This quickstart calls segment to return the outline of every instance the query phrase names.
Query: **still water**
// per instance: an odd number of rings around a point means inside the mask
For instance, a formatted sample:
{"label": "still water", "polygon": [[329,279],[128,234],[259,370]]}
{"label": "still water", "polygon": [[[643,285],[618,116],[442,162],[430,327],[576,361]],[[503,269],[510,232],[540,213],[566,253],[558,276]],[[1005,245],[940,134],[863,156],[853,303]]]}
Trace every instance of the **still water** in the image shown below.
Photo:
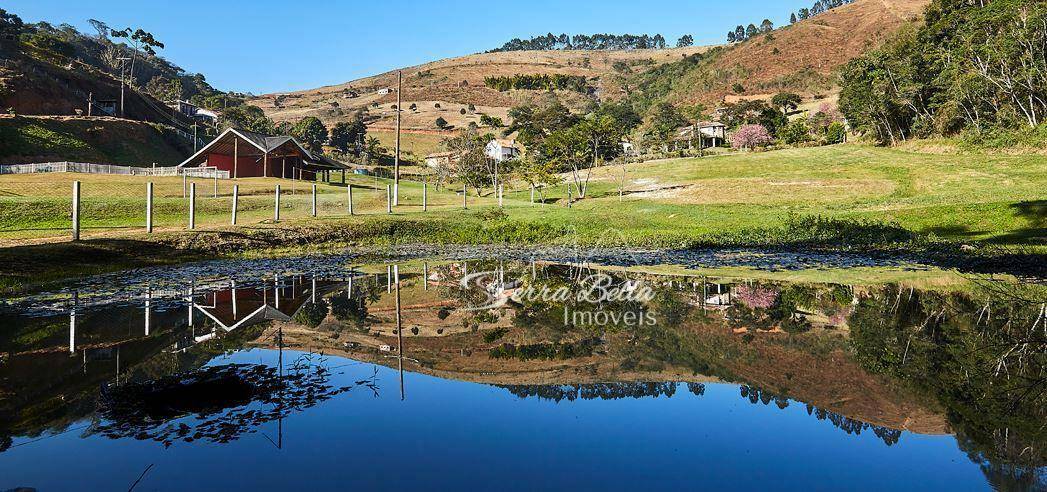
{"label": "still water", "polygon": [[413,262],[209,278],[197,270],[191,278],[94,283],[7,303],[0,327],[0,489],[111,490],[479,489],[484,490],[547,489],[1044,490],[1047,485],[1047,406],[1044,343],[1046,333],[1043,285],[985,278],[934,286],[813,283],[615,272],[566,265],[478,260]]}

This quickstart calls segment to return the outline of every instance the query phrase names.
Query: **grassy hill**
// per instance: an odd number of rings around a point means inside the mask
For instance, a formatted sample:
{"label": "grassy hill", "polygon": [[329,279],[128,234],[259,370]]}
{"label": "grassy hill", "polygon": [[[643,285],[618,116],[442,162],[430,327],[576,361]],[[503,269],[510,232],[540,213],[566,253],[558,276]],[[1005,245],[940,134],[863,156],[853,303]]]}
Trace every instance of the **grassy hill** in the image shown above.
{"label": "grassy hill", "polygon": [[[659,50],[599,51],[521,51],[478,54],[436,61],[403,69],[404,87],[402,97],[405,109],[414,102],[418,107],[403,114],[403,128],[433,130],[436,117],[443,117],[453,126],[463,126],[472,121],[479,123],[480,113],[505,119],[508,108],[530,97],[536,91],[516,90],[503,92],[484,86],[485,77],[544,74],[582,75],[588,77],[599,95],[614,89],[603,84],[617,71],[614,66],[629,67],[629,72],[641,72],[653,67],[678,60],[685,56],[708,51],[708,46]],[[277,121],[295,121],[306,116],[317,116],[327,124],[346,119],[357,109],[368,108],[371,115],[377,117],[371,125],[389,127],[393,122],[396,93],[378,94],[379,89],[396,87],[397,79],[396,70],[338,85],[289,93],[263,95],[249,102],[264,109],[268,116]],[[586,100],[585,95],[564,93],[569,102],[580,104]],[[461,109],[466,109],[467,115],[461,115]],[[476,111],[468,110],[472,104]]]}
{"label": "grassy hill", "polygon": [[149,166],[153,163],[162,166],[176,165],[192,152],[192,146],[176,134],[170,127],[142,122],[106,117],[0,116],[0,164],[13,164],[39,162],[66,161],[100,163],[139,166]]}
{"label": "grassy hill", "polygon": [[[930,0],[859,0],[808,19],[735,45],[720,47],[696,47],[656,50],[598,51],[521,51],[485,53],[442,60],[403,69],[404,87],[402,98],[405,110],[415,103],[416,107],[403,112],[403,128],[432,130],[437,116],[458,127],[479,121],[481,113],[506,119],[507,109],[543,91],[515,90],[500,92],[484,85],[484,77],[547,74],[581,75],[589,78],[595,98],[616,100],[631,97],[643,106],[663,99],[676,104],[704,103],[710,110],[723,102],[725,98],[752,97],[784,91],[796,92],[811,100],[835,97],[835,71],[851,59],[880,44],[905,23],[917,20]],[[396,70],[346,83],[291,93],[263,95],[250,101],[276,121],[294,121],[307,116],[316,116],[328,124],[347,119],[358,109],[369,109],[372,127],[390,127],[394,117],[395,93],[379,94],[378,90],[396,86]],[[591,98],[585,94],[557,91],[568,106],[580,107]],[[738,82],[747,90],[736,95],[731,87]]]}
{"label": "grassy hill", "polygon": [[[659,95],[674,103],[691,103],[700,102],[712,107],[732,97],[768,97],[779,92],[794,92],[807,97],[825,97],[836,91],[835,72],[853,58],[881,44],[906,23],[919,20],[930,0],[858,0],[795,24],[783,27],[729,47],[707,64],[673,81],[671,90]],[[737,82],[746,90],[738,95],[731,87]]]}

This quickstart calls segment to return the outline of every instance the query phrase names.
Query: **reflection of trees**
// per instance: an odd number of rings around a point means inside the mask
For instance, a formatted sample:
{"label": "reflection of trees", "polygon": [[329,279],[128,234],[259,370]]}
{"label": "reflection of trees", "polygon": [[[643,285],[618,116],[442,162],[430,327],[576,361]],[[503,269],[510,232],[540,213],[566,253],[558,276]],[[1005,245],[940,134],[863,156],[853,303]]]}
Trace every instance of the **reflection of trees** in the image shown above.
{"label": "reflection of trees", "polygon": [[490,358],[505,359],[534,360],[540,359],[549,360],[565,360],[574,358],[591,356],[595,347],[601,344],[600,338],[588,338],[577,342],[559,343],[546,343],[519,345],[511,344],[503,344],[490,350]]}
{"label": "reflection of trees", "polygon": [[789,333],[802,333],[811,330],[811,324],[801,312],[801,307],[818,305],[819,301],[818,288],[814,286],[795,284],[786,285],[780,289],[757,284],[753,286],[739,286],[739,302],[732,304],[727,311],[727,317],[734,327],[740,328],[769,330],[778,327]]}
{"label": "reflection of trees", "polygon": [[[867,369],[900,379],[940,401],[957,433],[957,439],[973,460],[992,470],[995,476],[1029,476],[1033,469],[1047,465],[1047,429],[1042,425],[1047,419],[1047,333],[1042,326],[1043,302],[1027,302],[1031,295],[1001,296],[994,292],[989,303],[966,294],[905,290],[890,285],[874,295],[862,298],[849,320],[852,332],[851,344],[858,360]],[[997,473],[1010,468],[1019,472]]]}
{"label": "reflection of trees", "polygon": [[[860,435],[863,431],[870,430],[888,446],[898,443],[903,431],[875,425],[867,423],[807,404],[806,409],[808,414],[813,416],[820,420],[827,420],[834,426],[851,435]],[[773,394],[760,388],[746,385],[741,385],[740,390],[741,396],[753,404],[761,404],[768,406],[773,402],[780,410],[788,407],[790,402],[786,397]]]}
{"label": "reflection of trees", "polygon": [[542,400],[547,400],[556,402],[582,400],[614,400],[630,398],[634,399],[665,396],[670,398],[676,393],[677,382],[610,382],[602,383],[567,385],[499,385],[496,386],[507,390],[512,394],[521,398],[528,398],[535,397]]}
{"label": "reflection of trees", "polygon": [[318,298],[316,302],[308,302],[295,313],[294,320],[299,323],[312,328],[318,327],[326,317],[328,313],[328,301],[324,298]]}
{"label": "reflection of trees", "polygon": [[[238,364],[208,367],[190,372],[138,383],[104,387],[100,400],[100,413],[104,421],[94,427],[94,431],[114,439],[132,437],[139,440],[154,440],[169,445],[175,441],[191,442],[197,440],[225,443],[235,440],[265,423],[282,418],[350,390],[352,386],[334,387],[329,380],[329,370],[304,358],[293,364],[288,373],[281,376],[277,368],[263,365]],[[357,385],[368,385],[373,383],[362,381]]]}
{"label": "reflection of trees", "polygon": [[366,321],[368,314],[368,310],[366,301],[363,296],[354,296],[350,298],[343,296],[337,296],[330,299],[331,313],[338,320],[348,324],[357,329],[364,329],[366,326]]}

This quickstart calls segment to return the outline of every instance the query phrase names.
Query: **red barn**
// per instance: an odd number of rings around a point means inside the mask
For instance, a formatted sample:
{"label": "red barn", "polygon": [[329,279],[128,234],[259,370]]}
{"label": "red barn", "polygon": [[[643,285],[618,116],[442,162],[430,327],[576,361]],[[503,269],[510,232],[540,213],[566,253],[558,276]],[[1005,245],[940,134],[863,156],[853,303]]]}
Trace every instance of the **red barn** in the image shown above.
{"label": "red barn", "polygon": [[270,136],[230,127],[177,167],[194,167],[203,166],[214,167],[221,171],[228,171],[231,178],[250,177],[279,177],[295,179],[315,180],[316,174],[332,170],[346,169],[346,166],[325,157],[311,153],[294,138],[290,136]]}

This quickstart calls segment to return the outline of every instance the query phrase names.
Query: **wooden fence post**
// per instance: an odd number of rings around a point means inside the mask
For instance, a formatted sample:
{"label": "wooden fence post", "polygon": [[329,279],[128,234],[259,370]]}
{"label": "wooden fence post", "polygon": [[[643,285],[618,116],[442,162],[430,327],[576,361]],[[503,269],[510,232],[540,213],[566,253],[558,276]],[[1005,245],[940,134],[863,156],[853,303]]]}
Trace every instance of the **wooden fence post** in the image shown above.
{"label": "wooden fence post", "polygon": [[153,232],[153,208],[154,186],[154,182],[148,182],[147,185],[146,208],[146,227],[147,233]]}
{"label": "wooden fence post", "polygon": [[183,172],[183,198],[187,198],[187,187],[188,175]]}
{"label": "wooden fence post", "polygon": [[463,209],[467,209],[468,208],[467,203],[468,205],[468,186],[467,184],[463,184]]}
{"label": "wooden fence post", "polygon": [[354,215],[353,198],[352,184],[347,185],[348,203],[348,211],[350,216]]}
{"label": "wooden fence post", "polygon": [[196,193],[196,182],[190,183],[189,198],[189,223],[188,227],[190,230],[195,229],[195,215]]}
{"label": "wooden fence post", "polygon": [[214,198],[218,198],[218,180],[217,167],[214,171],[214,195],[213,193]]}
{"label": "wooden fence post", "polygon": [[312,188],[312,202],[311,213],[312,217],[317,217],[317,185],[313,183]]}
{"label": "wooden fence post", "polygon": [[232,226],[237,224],[238,200],[238,185],[234,183],[232,194],[232,201],[231,222]]}
{"label": "wooden fence post", "polygon": [[534,205],[535,187],[533,183],[530,186],[530,204],[533,208]]}
{"label": "wooden fence post", "polygon": [[274,218],[274,222],[279,222],[280,218],[280,195],[281,193],[279,184],[277,184],[275,190],[275,197]]}
{"label": "wooden fence post", "polygon": [[72,195],[72,208],[71,212],[72,226],[72,241],[80,241],[80,205],[81,183],[79,180],[73,182]]}
{"label": "wooden fence post", "polygon": [[568,183],[567,196],[567,206],[568,208],[572,208],[573,191],[571,183]]}
{"label": "wooden fence post", "polygon": [[503,206],[503,185],[499,183],[498,188],[498,203],[500,208],[504,207]]}
{"label": "wooden fence post", "polygon": [[427,181],[423,181],[422,198],[422,210],[423,212],[427,211]]}

